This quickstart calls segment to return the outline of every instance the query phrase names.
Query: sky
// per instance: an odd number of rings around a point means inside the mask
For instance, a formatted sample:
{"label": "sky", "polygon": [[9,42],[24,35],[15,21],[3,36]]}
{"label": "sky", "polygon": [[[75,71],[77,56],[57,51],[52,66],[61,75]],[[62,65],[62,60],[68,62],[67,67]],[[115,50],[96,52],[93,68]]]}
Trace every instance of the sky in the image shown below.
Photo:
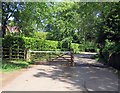
{"label": "sky", "polygon": [[55,2],[61,2],[63,0],[55,0]]}
{"label": "sky", "polygon": [[9,20],[13,20],[15,18],[11,17],[10,16]]}

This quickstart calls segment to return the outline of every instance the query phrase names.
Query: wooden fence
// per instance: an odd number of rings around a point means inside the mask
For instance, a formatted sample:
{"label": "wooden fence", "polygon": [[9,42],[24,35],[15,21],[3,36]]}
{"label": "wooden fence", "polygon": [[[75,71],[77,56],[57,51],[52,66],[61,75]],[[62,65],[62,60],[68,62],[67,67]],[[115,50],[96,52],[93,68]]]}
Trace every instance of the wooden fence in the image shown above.
{"label": "wooden fence", "polygon": [[2,46],[0,46],[0,62],[2,62]]}
{"label": "wooden fence", "polygon": [[[2,50],[2,57],[3,59],[16,60],[23,59],[29,61],[31,60],[32,53],[46,53],[50,54],[50,53],[58,55],[56,56],[51,58],[50,57],[49,62],[50,60],[53,61],[59,58],[62,58],[70,63],[71,66],[75,65],[74,64],[74,56],[72,55],[74,55],[72,51],[33,51],[25,49],[22,49],[18,47],[19,48],[2,48],[1,52]],[[63,56],[67,54],[68,56],[67,57]]]}
{"label": "wooden fence", "polygon": [[[34,53],[43,53],[55,55],[50,57],[49,55],[49,59],[46,61],[51,62],[52,62],[56,60],[58,61],[59,58],[62,62],[64,60],[68,62],[70,62],[68,63],[72,66],[74,66],[74,55],[73,51],[35,51],[31,50],[27,51],[27,58],[26,56],[27,60],[31,60],[32,56],[32,52],[34,56]],[[61,58],[62,58],[62,59],[61,60]]]}
{"label": "wooden fence", "polygon": [[3,49],[2,54],[2,58],[5,59],[13,60],[16,59],[14,60],[18,59],[22,59],[26,60],[27,50],[26,49],[16,48],[3,48],[2,51]]}

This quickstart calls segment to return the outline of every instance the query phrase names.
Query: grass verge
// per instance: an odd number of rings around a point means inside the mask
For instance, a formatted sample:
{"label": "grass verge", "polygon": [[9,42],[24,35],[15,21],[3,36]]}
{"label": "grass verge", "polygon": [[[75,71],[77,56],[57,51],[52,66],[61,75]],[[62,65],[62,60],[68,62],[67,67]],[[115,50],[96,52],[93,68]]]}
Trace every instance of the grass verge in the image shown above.
{"label": "grass verge", "polygon": [[1,64],[0,62],[1,67],[0,68],[0,72],[11,72],[17,70],[19,70],[23,68],[27,68],[29,65],[29,63],[25,61],[19,60],[14,61],[4,60]]}

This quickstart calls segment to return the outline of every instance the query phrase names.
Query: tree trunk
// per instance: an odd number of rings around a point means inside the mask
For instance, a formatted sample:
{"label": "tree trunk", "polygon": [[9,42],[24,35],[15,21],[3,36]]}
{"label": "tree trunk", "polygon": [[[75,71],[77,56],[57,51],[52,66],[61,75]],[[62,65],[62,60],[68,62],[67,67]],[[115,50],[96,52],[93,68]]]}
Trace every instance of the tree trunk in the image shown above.
{"label": "tree trunk", "polygon": [[6,21],[2,23],[2,30],[3,34],[2,32],[2,37],[4,37],[6,33],[6,26],[7,28],[6,24],[7,25]]}
{"label": "tree trunk", "polygon": [[120,70],[120,52],[119,54],[113,53],[109,58],[109,65],[119,70]]}

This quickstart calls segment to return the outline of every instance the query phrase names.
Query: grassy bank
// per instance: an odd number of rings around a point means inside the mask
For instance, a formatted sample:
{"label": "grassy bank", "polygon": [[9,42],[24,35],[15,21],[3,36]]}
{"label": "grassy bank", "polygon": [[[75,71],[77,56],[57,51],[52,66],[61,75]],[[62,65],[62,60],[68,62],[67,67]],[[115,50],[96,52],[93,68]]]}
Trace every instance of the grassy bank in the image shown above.
{"label": "grassy bank", "polygon": [[29,63],[25,61],[19,61],[21,60],[16,61],[12,61],[11,59],[11,61],[7,60],[4,60],[0,65],[1,65],[0,72],[9,72],[22,69],[23,68],[27,68],[29,65]]}

